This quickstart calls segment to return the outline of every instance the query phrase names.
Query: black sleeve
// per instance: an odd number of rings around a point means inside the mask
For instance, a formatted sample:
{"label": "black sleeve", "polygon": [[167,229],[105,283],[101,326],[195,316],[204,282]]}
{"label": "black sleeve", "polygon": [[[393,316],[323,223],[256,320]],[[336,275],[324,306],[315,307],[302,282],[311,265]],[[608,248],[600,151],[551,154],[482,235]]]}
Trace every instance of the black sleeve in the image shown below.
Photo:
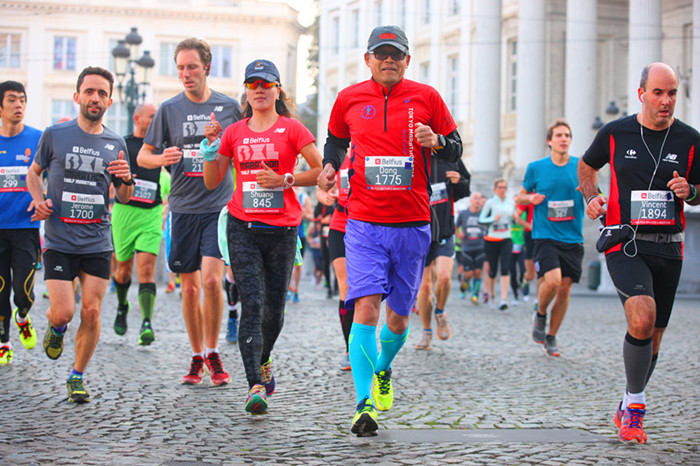
{"label": "black sleeve", "polygon": [[447,135],[442,136],[444,143],[441,149],[434,150],[434,154],[438,157],[449,162],[456,162],[462,158],[463,146],[458,131],[455,130]]}
{"label": "black sleeve", "polygon": [[598,170],[608,163],[609,163],[611,154],[609,152],[610,123],[599,130],[591,144],[584,154],[582,158],[585,163],[594,169]]}
{"label": "black sleeve", "polygon": [[350,138],[344,139],[336,137],[328,131],[327,139],[324,148],[324,155],[322,165],[324,168],[327,163],[331,163],[336,172],[340,169],[346,154],[348,148],[350,144]]}
{"label": "black sleeve", "polygon": [[470,189],[470,180],[471,176],[461,159],[456,163],[456,169],[461,175],[460,181],[456,184],[448,183],[448,187],[452,190],[452,199],[455,201],[467,197],[471,194]]}

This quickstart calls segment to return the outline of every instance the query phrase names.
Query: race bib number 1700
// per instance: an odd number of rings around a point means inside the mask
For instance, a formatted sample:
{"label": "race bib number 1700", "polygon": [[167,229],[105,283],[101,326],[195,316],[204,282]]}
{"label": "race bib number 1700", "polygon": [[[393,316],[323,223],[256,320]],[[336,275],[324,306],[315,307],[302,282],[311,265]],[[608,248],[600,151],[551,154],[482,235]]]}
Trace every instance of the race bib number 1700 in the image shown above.
{"label": "race bib number 1700", "polygon": [[81,224],[96,223],[100,223],[104,212],[104,197],[100,195],[83,194],[64,191],[62,195],[62,200],[60,216],[61,220],[66,223],[77,223]]}

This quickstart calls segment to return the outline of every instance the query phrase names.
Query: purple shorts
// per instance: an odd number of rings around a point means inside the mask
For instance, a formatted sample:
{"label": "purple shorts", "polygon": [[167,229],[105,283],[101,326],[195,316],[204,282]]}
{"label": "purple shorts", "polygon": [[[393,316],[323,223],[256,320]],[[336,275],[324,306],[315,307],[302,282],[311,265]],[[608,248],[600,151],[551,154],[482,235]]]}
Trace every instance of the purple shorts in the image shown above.
{"label": "purple shorts", "polygon": [[391,309],[399,315],[406,316],[410,315],[421,283],[425,257],[429,250],[431,238],[430,225],[415,227],[389,227],[348,219],[345,238],[348,291],[345,301],[346,308],[353,309],[355,299],[380,293]]}

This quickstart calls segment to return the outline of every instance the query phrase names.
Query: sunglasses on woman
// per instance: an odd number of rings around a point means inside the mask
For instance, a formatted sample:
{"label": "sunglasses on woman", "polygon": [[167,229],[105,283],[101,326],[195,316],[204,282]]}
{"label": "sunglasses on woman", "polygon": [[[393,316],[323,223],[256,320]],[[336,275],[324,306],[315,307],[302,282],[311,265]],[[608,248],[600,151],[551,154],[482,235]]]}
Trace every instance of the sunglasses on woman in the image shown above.
{"label": "sunglasses on woman", "polygon": [[270,82],[262,80],[255,80],[257,81],[248,82],[244,82],[244,87],[248,89],[253,89],[251,90],[257,89],[258,86],[262,86],[263,89],[270,89],[278,85],[278,83],[276,82]]}

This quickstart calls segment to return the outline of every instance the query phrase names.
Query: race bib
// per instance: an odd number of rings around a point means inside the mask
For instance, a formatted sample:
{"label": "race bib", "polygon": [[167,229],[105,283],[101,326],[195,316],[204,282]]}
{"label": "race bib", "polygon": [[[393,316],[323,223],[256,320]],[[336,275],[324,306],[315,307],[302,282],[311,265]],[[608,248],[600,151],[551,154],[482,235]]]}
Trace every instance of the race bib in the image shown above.
{"label": "race bib", "polygon": [[439,183],[431,184],[432,192],[430,199],[430,205],[434,205],[448,202],[447,186],[445,182],[441,182]]}
{"label": "race bib", "polygon": [[548,201],[547,208],[547,218],[551,221],[569,221],[574,219],[574,210],[575,200],[561,200],[559,201]]}
{"label": "race bib", "polygon": [[341,169],[340,172],[340,189],[349,189],[349,169]]}
{"label": "race bib", "polygon": [[151,204],[155,203],[158,184],[154,182],[136,178],[134,179],[135,183],[133,193],[130,200]]}
{"label": "race bib", "polygon": [[269,189],[260,187],[256,181],[251,182],[242,182],[243,211],[247,213],[282,213],[284,209],[284,188],[281,187]]}
{"label": "race bib", "polygon": [[502,220],[498,222],[493,224],[493,232],[496,233],[504,233],[510,230],[510,226],[509,222],[503,222]]}
{"label": "race bib", "polygon": [[199,150],[191,149],[184,150],[184,155],[183,159],[184,163],[184,172],[185,176],[194,177],[203,177],[203,166],[204,160],[201,155]]}
{"label": "race bib", "polygon": [[482,238],[483,234],[483,229],[478,227],[467,227],[466,230],[465,234],[465,238],[469,240],[477,240]]}
{"label": "race bib", "polygon": [[639,191],[631,191],[631,205],[630,216],[632,225],[675,225],[675,210],[673,193],[670,191],[659,190],[651,191]]}
{"label": "race bib", "polygon": [[413,157],[387,156],[371,156],[365,158],[365,177],[368,189],[383,190],[410,190],[412,185],[413,165]]}
{"label": "race bib", "polygon": [[98,195],[73,193],[64,191],[62,195],[62,200],[60,216],[61,220],[66,223],[77,223],[81,224],[100,223],[104,212],[104,195]]}
{"label": "race bib", "polygon": [[13,166],[9,167],[0,167],[0,192],[27,192],[28,190],[26,180],[28,170],[28,166]]}

